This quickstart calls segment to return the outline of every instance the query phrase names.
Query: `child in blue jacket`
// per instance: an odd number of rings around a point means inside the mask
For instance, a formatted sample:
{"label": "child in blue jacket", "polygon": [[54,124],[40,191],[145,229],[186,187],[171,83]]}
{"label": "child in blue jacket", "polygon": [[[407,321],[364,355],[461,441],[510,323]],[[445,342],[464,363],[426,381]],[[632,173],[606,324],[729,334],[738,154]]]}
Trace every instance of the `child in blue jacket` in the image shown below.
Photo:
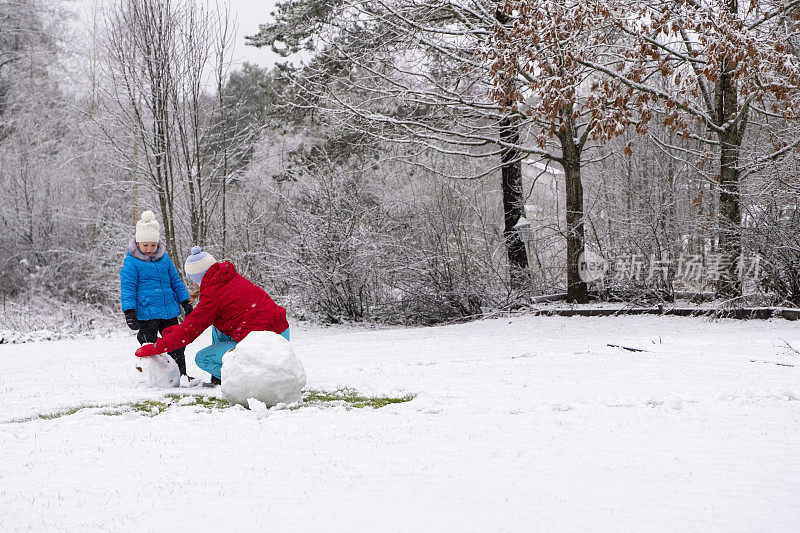
{"label": "child in blue jacket", "polygon": [[[157,341],[159,333],[168,327],[177,324],[182,307],[187,316],[193,309],[190,298],[177,270],[165,250],[165,241],[160,238],[160,227],[153,212],[148,210],[143,212],[136,226],[136,231],[128,246],[128,250],[120,273],[121,283],[121,303],[127,324],[133,330],[139,330],[137,337],[140,344],[153,343]],[[181,347],[169,353],[178,365],[181,375],[186,375],[185,348]]]}

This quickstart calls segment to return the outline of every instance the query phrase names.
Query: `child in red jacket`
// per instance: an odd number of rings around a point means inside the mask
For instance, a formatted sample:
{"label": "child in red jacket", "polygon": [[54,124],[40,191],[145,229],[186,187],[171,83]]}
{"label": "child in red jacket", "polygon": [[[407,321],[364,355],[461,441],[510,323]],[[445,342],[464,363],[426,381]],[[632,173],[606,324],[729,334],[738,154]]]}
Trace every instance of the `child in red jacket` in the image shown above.
{"label": "child in red jacket", "polygon": [[290,335],[285,309],[277,305],[266,292],[239,274],[229,260],[219,263],[208,253],[195,245],[185,263],[185,270],[188,276],[200,289],[198,304],[182,323],[165,329],[155,344],[146,344],[136,351],[137,356],[144,357],[175,350],[192,342],[208,327],[212,325],[212,345],[198,351],[196,355],[196,365],[210,373],[214,384],[221,383],[222,356],[234,347],[252,331],[270,331],[280,334],[289,340]]}

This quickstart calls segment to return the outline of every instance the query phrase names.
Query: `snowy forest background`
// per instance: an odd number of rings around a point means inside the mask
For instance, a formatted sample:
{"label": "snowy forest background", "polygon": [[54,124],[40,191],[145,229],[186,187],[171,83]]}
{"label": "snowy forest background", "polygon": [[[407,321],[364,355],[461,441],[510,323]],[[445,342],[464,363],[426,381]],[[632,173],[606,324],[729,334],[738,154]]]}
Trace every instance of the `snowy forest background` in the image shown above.
{"label": "snowy forest background", "polygon": [[[0,0],[0,297],[7,327],[29,328],[65,309],[76,323],[119,312],[119,270],[138,212],[156,211],[172,257],[179,267],[193,243],[231,261],[297,317],[431,324],[528,304],[532,295],[566,293],[569,301],[671,299],[682,293],[716,296],[728,304],[800,305],[799,163],[800,2],[775,0],[590,0],[579,2],[525,0],[286,0],[247,43],[277,50],[289,59],[275,67],[233,66],[233,22],[224,4],[175,0],[111,0],[95,9],[87,26],[77,24],[68,3],[49,0]],[[672,259],[665,277],[626,279],[610,271],[602,281],[586,284],[578,275],[580,253],[586,250],[612,263],[623,255]],[[759,275],[741,282],[732,270],[719,278],[680,278],[674,258],[699,255],[705,263],[719,253],[735,261],[757,254],[761,259]],[[515,226],[523,215],[531,224],[530,266]]]}

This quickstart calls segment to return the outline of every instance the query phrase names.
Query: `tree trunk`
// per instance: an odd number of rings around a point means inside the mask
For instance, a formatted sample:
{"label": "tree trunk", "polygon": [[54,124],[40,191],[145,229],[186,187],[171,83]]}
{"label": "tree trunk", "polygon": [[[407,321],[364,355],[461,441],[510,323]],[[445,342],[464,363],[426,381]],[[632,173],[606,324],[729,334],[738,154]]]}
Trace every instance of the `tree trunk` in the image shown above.
{"label": "tree trunk", "polygon": [[736,267],[742,255],[741,230],[741,216],[738,160],[741,140],[735,135],[726,134],[720,136],[720,180],[719,203],[720,221],[719,232],[719,246],[718,251],[724,259],[725,269],[717,284],[717,291],[720,296],[733,297],[741,295],[742,291],[742,284],[737,274]]}
{"label": "tree trunk", "polygon": [[580,151],[573,138],[571,127],[558,135],[561,142],[563,157],[562,165],[565,173],[566,192],[567,258],[567,301],[578,303],[588,303],[588,291],[587,284],[581,279],[579,268],[584,253],[585,245],[583,191],[581,176],[581,170]]}
{"label": "tree trunk", "polygon": [[[525,247],[514,227],[520,219],[525,216],[522,180],[521,155],[516,148],[504,148],[501,155],[502,165],[501,173],[504,216],[504,234],[510,273],[511,286],[514,290],[529,287],[527,280],[528,270],[528,264]],[[518,127],[509,117],[501,119],[500,128],[500,138],[503,142],[517,146],[519,142],[519,132]]]}
{"label": "tree trunk", "polygon": [[720,145],[719,202],[719,244],[718,251],[722,267],[716,289],[719,295],[725,297],[736,297],[742,294],[742,284],[735,267],[742,257],[739,169],[738,165],[740,149],[747,120],[747,110],[741,110],[742,115],[736,123],[730,123],[738,113],[737,90],[733,74],[735,67],[727,61],[723,61],[721,67],[721,75],[715,86],[715,100],[718,126],[729,125],[723,132],[718,134]]}
{"label": "tree trunk", "polygon": [[579,268],[585,247],[583,197],[583,191],[580,164],[579,160],[567,159],[564,166],[566,185],[567,261],[567,301],[578,303],[588,303],[588,291],[587,284],[580,277]]}

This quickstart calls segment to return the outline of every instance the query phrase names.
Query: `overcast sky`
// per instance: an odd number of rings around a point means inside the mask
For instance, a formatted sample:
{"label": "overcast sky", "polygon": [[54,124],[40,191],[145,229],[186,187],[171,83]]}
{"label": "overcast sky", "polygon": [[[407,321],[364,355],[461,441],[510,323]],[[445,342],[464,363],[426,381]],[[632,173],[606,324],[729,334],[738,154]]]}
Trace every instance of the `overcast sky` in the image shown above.
{"label": "overcast sky", "polygon": [[[235,63],[240,64],[245,61],[265,67],[269,67],[282,58],[267,48],[257,48],[250,46],[246,46],[244,36],[253,35],[258,31],[258,26],[271,20],[270,14],[274,9],[275,3],[279,0],[227,0],[230,5],[232,17],[235,21],[237,26],[234,53]],[[75,9],[78,16],[79,24],[90,25],[93,1],[101,5],[107,0],[81,0],[75,3],[68,2],[64,4]],[[219,0],[221,5],[225,0]]]}
{"label": "overcast sky", "polygon": [[275,0],[229,0],[230,6],[238,27],[234,54],[238,62],[246,61],[268,67],[273,65],[280,57],[275,54],[268,48],[256,48],[249,46],[245,46],[245,36],[255,34],[258,30],[258,25],[272,19],[268,14],[274,10]]}

